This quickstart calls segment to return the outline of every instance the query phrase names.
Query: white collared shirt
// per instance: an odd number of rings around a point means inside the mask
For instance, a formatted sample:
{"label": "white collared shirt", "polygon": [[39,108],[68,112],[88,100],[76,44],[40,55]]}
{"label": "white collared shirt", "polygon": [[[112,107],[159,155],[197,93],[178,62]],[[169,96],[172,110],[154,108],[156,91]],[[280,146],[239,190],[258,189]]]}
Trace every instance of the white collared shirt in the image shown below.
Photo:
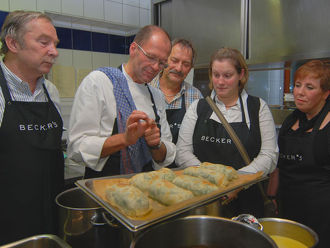
{"label": "white collared shirt", "polygon": [[[75,96],[70,119],[68,138],[68,150],[67,148],[68,157],[78,163],[89,167],[97,171],[101,171],[109,157],[100,158],[100,156],[104,142],[112,133],[116,117],[117,117],[115,97],[113,93],[113,85],[110,79],[102,71],[93,71],[85,77],[78,89]],[[175,145],[171,142],[172,136],[166,118],[165,106],[160,91],[152,87],[149,87],[152,93],[160,119],[161,131],[161,140],[165,145],[167,149],[165,160],[159,164],[154,161],[154,170],[171,164],[174,160],[176,152]],[[148,90],[146,84],[135,83],[128,75],[125,71],[124,67],[122,67],[125,76],[134,102],[137,109],[146,113],[150,118],[155,119],[155,115],[152,106],[150,95]]]}
{"label": "white collared shirt", "polygon": [[[35,91],[32,93],[29,87],[28,83],[23,81],[7,68],[5,64],[1,60],[0,65],[7,83],[7,85],[13,101],[34,102],[47,102],[47,96],[42,85],[44,83],[51,99],[54,103],[59,113],[60,113],[60,102],[59,93],[57,89],[54,84],[42,77],[38,79]],[[4,112],[5,110],[5,101],[1,87],[0,88],[0,125],[1,127]]]}
{"label": "white collared shirt", "polygon": [[[273,117],[265,101],[260,99],[259,119],[261,136],[261,148],[257,157],[248,165],[240,169],[240,171],[251,173],[255,173],[259,171],[262,171],[267,174],[273,171],[277,165],[278,155],[277,137]],[[202,162],[193,154],[193,135],[196,122],[198,117],[197,114],[197,106],[199,100],[194,102],[188,109],[181,125],[177,145],[176,165],[181,166],[191,166],[198,165]],[[216,104],[228,122],[229,123],[242,121],[242,116],[241,107],[238,99],[235,106],[226,109],[225,105],[216,97]],[[244,89],[241,95],[242,97],[247,125],[250,129],[250,122],[247,105],[247,101],[248,95]],[[214,112],[213,112],[209,118],[219,123],[222,123]]]}

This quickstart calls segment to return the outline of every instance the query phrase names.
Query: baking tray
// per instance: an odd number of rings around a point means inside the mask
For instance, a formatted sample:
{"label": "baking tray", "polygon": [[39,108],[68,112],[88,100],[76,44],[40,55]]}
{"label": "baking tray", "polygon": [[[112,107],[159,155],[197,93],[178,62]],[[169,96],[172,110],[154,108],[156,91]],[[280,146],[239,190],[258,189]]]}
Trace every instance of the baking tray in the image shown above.
{"label": "baking tray", "polygon": [[133,232],[136,232],[155,224],[195,208],[202,206],[218,199],[229,192],[241,187],[247,187],[261,181],[265,180],[268,176],[263,176],[262,172],[254,174],[240,173],[239,175],[239,179],[224,189],[212,192],[206,195],[198,196],[180,203],[170,206],[163,206],[152,214],[147,214],[146,216],[138,218],[132,218],[122,213],[105,200],[105,196],[94,186],[114,179],[117,180],[121,178],[130,178],[136,174],[130,174],[88,179],[78,180],[75,184],[89,196],[105,209],[109,213],[128,229]]}

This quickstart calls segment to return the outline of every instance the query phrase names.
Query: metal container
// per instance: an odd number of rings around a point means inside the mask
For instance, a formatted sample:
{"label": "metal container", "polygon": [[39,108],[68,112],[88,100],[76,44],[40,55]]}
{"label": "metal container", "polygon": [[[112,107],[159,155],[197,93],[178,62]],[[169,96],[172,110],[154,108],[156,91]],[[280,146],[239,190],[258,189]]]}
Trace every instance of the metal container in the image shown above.
{"label": "metal container", "polygon": [[103,216],[104,212],[102,207],[99,206],[96,202],[86,195],[83,191],[78,188],[73,188],[60,193],[56,198],[56,203],[59,207],[59,236],[72,246],[74,248],[114,248],[118,248],[120,230],[117,228],[112,227],[105,222]]}
{"label": "metal container", "polygon": [[222,247],[239,248],[277,248],[275,242],[267,235],[261,231],[254,228],[246,224],[219,217],[199,215],[201,216],[190,216],[165,222],[157,225],[140,233],[131,243],[130,248],[178,248],[207,247],[218,248]]}
{"label": "metal container", "polygon": [[37,235],[17,241],[3,246],[0,246],[2,248],[72,248],[68,244],[61,239],[55,235],[47,234],[43,235]]}
{"label": "metal container", "polygon": [[[258,220],[263,227],[263,231],[267,234],[271,236],[275,235],[284,237],[298,241],[306,246],[306,247],[311,248],[316,247],[319,241],[318,236],[312,229],[300,223],[293,221],[285,219],[277,218],[262,218]],[[278,245],[280,248],[282,247]]]}

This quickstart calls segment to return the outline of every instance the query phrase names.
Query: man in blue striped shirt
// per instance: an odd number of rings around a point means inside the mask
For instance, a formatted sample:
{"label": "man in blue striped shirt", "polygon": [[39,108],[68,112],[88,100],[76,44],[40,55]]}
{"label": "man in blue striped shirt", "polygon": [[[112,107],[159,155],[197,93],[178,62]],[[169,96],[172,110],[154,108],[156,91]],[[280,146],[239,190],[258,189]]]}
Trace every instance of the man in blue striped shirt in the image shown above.
{"label": "man in blue striped shirt", "polygon": [[43,75],[49,72],[58,54],[56,47],[59,41],[55,29],[50,18],[43,13],[28,11],[15,11],[8,14],[2,27],[0,39],[2,46],[0,52],[4,57],[0,64],[0,180],[1,184],[0,193],[3,201],[0,205],[0,245],[8,243],[34,235],[48,233],[57,233],[57,224],[55,196],[63,190],[64,180],[64,161],[61,149],[61,140],[63,124],[59,111],[59,96],[56,87],[48,81],[44,79]]}
{"label": "man in blue striped shirt", "polygon": [[154,87],[158,88],[162,91],[166,105],[166,113],[168,122],[172,133],[173,143],[177,142],[178,135],[181,123],[186,111],[192,102],[203,97],[200,91],[189,83],[184,81],[193,66],[196,53],[192,44],[190,41],[183,39],[176,39],[172,41],[172,48],[170,56],[168,58],[168,67],[162,71],[159,81],[155,81],[151,83]]}

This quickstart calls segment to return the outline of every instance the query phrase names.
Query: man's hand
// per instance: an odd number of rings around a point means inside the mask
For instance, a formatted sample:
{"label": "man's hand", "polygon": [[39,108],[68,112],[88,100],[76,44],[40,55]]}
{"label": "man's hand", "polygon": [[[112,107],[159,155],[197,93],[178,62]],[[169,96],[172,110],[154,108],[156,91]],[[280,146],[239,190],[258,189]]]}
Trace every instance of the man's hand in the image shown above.
{"label": "man's hand", "polygon": [[152,147],[156,146],[160,144],[160,131],[156,123],[153,119],[150,119],[149,118],[148,123],[150,123],[149,127],[145,130],[144,136],[148,146]]}
{"label": "man's hand", "polygon": [[144,112],[136,110],[134,110],[128,118],[126,124],[125,136],[125,140],[127,144],[127,146],[135,144],[140,137],[144,135],[146,130],[151,126],[152,122],[152,121]]}

